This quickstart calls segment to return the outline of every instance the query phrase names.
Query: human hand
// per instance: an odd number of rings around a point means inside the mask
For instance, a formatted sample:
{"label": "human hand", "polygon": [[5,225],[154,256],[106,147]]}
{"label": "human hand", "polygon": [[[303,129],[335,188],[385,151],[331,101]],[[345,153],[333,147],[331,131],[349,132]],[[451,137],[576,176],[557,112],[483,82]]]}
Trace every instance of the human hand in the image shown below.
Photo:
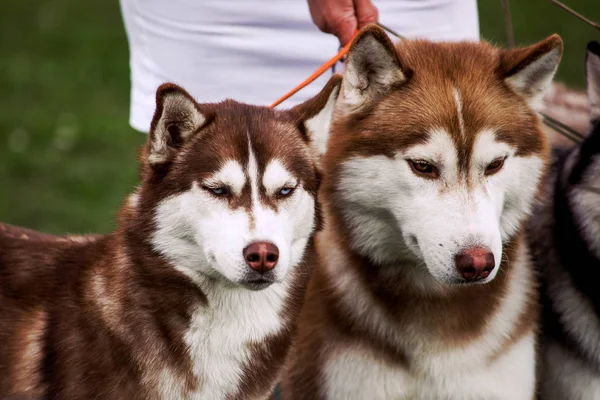
{"label": "human hand", "polygon": [[370,0],[308,0],[309,8],[313,21],[321,31],[335,35],[339,40],[342,46],[346,44],[353,36],[356,30],[361,28],[370,23],[374,23],[378,21],[378,10]]}

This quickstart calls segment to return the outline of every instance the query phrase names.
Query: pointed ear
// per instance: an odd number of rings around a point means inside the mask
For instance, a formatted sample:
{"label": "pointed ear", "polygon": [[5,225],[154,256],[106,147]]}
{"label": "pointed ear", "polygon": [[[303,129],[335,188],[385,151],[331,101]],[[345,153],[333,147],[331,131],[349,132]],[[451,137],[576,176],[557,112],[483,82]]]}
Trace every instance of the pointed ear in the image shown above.
{"label": "pointed ear", "polygon": [[178,149],[207,122],[207,118],[203,115],[194,99],[182,87],[168,83],[160,86],[156,93],[156,110],[151,124],[148,141],[148,161],[151,165],[163,163],[172,160]]}
{"label": "pointed ear", "polygon": [[563,48],[563,42],[559,35],[554,34],[546,39],[528,47],[506,50],[501,53],[499,67],[500,77],[518,94],[523,97],[534,110],[539,111],[543,106],[542,102],[545,91],[550,87],[553,78],[558,68],[562,56]]}
{"label": "pointed ear", "polygon": [[594,41],[588,42],[586,57],[586,70],[587,90],[590,107],[590,120],[593,121],[600,120],[600,43]]}
{"label": "pointed ear", "polygon": [[339,94],[342,81],[342,75],[334,74],[318,94],[305,102],[294,107],[290,111],[297,113],[302,121],[307,134],[319,156],[325,152],[335,105],[337,99]]}
{"label": "pointed ear", "polygon": [[402,67],[393,43],[382,29],[376,25],[372,24],[362,29],[351,45],[347,57],[342,86],[341,105],[343,112],[351,112],[359,109],[363,106],[370,103],[375,99],[388,91],[394,85],[406,81],[407,75]]}

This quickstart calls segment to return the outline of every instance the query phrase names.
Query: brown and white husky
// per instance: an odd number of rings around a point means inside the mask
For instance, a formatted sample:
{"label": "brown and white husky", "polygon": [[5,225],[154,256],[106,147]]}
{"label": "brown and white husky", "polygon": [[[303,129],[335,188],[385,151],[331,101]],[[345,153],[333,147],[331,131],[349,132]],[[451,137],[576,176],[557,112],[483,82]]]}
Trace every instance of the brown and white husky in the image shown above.
{"label": "brown and white husky", "polygon": [[351,46],[322,162],[324,174],[321,195],[326,227],[316,236],[320,263],[311,281],[298,325],[300,330],[282,381],[282,399],[357,399],[532,400],[535,390],[537,307],[536,283],[523,228],[549,165],[549,148],[537,113],[545,91],[550,85],[562,55],[562,41],[556,34],[530,47],[503,50],[484,43],[436,43],[419,40],[403,40],[396,47],[376,25],[362,30]]}
{"label": "brown and white husky", "polygon": [[0,223],[0,398],[72,399],[262,399],[270,396],[286,357],[313,261],[313,235],[320,222],[316,197],[320,179],[311,147],[313,128],[326,126],[339,85],[339,78],[333,78],[318,96],[286,112],[227,101],[216,104],[198,104],[181,88],[167,83],[157,90],[157,106],[148,141],[141,155],[142,184],[127,200],[120,214],[117,231],[106,236],[56,237]]}

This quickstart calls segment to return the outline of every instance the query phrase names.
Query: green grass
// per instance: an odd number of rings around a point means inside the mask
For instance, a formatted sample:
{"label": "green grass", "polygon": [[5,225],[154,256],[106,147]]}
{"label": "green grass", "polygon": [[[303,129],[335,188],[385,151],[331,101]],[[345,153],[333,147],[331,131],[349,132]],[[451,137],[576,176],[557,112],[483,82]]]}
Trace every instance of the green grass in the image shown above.
{"label": "green grass", "polygon": [[[0,198],[0,220],[54,233],[109,232],[114,226],[114,216],[123,198],[136,184],[137,176],[136,154],[145,137],[128,126],[129,88],[128,48],[117,1],[54,0],[49,2],[26,0],[4,0],[0,20]],[[585,45],[589,39],[600,39],[600,34],[562,11],[545,0],[511,0],[511,6],[516,38],[519,44],[533,43],[554,32],[561,33],[566,43],[565,58],[557,78],[579,87],[583,85],[583,60]],[[500,0],[479,0],[482,36],[503,45],[506,37]],[[595,21],[600,20],[600,3],[587,0],[564,0],[571,6]]]}
{"label": "green grass", "polygon": [[0,46],[3,55],[0,65],[0,180],[3,192],[0,196],[0,220],[56,233],[73,232],[107,232],[113,228],[114,216],[122,199],[136,182],[137,168],[135,163],[136,151],[146,137],[128,127],[129,81],[127,43],[117,2],[101,0],[91,2],[75,0],[54,0],[46,3],[27,0],[5,0],[0,27]]}
{"label": "green grass", "polygon": [[[515,39],[517,45],[531,44],[554,33],[559,33],[565,42],[564,57],[557,75],[557,80],[564,82],[574,87],[583,88],[585,83],[584,70],[585,47],[590,40],[600,40],[600,32],[557,7],[548,0],[509,0]],[[498,44],[507,45],[504,17],[501,0],[478,0],[479,9],[481,33],[484,38]],[[600,22],[600,2],[587,0],[561,0],[568,6],[596,22]]]}

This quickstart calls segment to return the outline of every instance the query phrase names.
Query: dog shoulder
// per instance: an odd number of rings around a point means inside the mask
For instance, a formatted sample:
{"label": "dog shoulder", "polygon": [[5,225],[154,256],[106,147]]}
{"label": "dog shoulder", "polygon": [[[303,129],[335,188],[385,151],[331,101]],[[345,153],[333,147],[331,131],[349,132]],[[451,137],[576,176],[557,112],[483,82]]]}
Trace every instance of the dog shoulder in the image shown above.
{"label": "dog shoulder", "polygon": [[93,255],[94,249],[103,243],[102,236],[97,235],[83,236],[56,236],[16,226],[5,224],[0,224],[0,278],[2,282],[0,286],[0,294],[12,292],[13,296],[18,292],[21,296],[34,289],[37,294],[42,290],[52,284],[55,279],[56,268],[61,264],[61,271],[65,273],[66,267],[84,262]]}

